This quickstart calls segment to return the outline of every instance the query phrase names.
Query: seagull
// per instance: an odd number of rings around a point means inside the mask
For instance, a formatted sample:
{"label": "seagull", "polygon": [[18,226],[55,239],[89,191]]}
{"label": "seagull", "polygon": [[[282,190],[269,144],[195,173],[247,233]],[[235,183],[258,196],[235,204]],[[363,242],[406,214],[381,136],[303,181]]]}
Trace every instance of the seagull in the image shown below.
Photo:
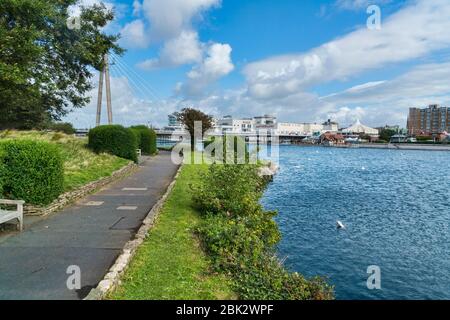
{"label": "seagull", "polygon": [[340,221],[338,220],[336,224],[337,224],[337,229],[345,229],[345,225]]}

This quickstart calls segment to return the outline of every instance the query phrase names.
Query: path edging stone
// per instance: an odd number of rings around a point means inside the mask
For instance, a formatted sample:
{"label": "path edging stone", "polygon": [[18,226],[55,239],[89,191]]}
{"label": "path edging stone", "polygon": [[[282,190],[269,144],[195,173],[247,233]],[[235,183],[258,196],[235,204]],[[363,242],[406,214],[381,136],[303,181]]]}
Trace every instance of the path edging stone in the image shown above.
{"label": "path edging stone", "polygon": [[182,170],[182,166],[180,166],[173,180],[167,189],[165,193],[152,208],[144,220],[140,228],[133,239],[126,243],[121,253],[113,265],[108,271],[104,277],[99,283],[96,288],[92,289],[88,295],[83,300],[102,300],[106,298],[108,294],[120,284],[121,278],[127,269],[137,250],[143,243],[149,232],[155,224],[163,206],[171,193]]}

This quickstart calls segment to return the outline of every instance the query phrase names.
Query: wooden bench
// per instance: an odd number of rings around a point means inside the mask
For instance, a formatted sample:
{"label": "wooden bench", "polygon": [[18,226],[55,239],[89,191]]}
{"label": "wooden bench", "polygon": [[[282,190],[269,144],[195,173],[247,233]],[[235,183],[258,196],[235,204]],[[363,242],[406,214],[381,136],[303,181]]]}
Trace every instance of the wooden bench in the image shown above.
{"label": "wooden bench", "polygon": [[14,205],[17,207],[16,211],[5,210],[0,208],[0,224],[2,224],[9,221],[17,219],[18,223],[18,230],[21,231],[23,230],[23,209],[24,201],[12,200],[8,200],[0,199],[0,205]]}

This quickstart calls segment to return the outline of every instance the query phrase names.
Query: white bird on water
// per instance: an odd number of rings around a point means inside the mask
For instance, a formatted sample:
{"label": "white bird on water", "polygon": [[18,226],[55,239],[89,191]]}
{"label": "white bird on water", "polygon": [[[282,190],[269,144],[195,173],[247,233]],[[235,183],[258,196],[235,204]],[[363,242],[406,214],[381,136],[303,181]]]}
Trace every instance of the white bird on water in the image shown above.
{"label": "white bird on water", "polygon": [[336,224],[337,224],[337,229],[345,229],[345,225],[340,221],[338,220]]}

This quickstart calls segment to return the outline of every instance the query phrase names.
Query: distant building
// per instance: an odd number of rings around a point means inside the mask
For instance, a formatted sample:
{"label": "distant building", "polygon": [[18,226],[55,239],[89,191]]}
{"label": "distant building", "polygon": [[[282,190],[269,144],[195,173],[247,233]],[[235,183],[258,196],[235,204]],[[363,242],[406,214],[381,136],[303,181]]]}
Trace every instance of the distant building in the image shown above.
{"label": "distant building", "polygon": [[276,127],[277,122],[277,118],[274,116],[269,115],[266,115],[262,116],[258,116],[253,118],[254,123],[256,131],[257,130],[274,130]]}
{"label": "distant building", "polygon": [[278,135],[289,136],[301,136],[306,134],[305,125],[306,124],[292,123],[283,123],[279,122],[276,126],[276,131]]}
{"label": "distant building", "polygon": [[236,134],[249,133],[254,131],[254,124],[253,119],[235,119],[231,116],[228,115],[218,120],[217,119],[215,127],[215,132],[219,134]]}
{"label": "distant building", "polygon": [[318,123],[303,123],[279,122],[275,116],[267,115],[251,118],[235,119],[230,114],[222,118],[217,120],[214,129],[214,134],[218,135],[225,134],[242,134],[240,135],[250,134],[257,135],[255,134],[263,135],[267,133],[272,135],[285,136],[310,137],[315,135],[320,137],[321,134],[328,132],[337,133],[339,124],[330,120],[322,124]]}
{"label": "distant building", "polygon": [[378,136],[379,134],[378,130],[364,125],[358,120],[357,119],[356,123],[349,127],[342,130],[341,131],[344,135],[348,136],[355,135],[361,135]]}
{"label": "distant building", "polygon": [[176,113],[175,113],[168,115],[168,126],[164,127],[164,130],[167,131],[180,132],[180,133],[184,131],[184,127],[178,119]]}
{"label": "distant building", "polygon": [[345,139],[343,135],[339,133],[338,133],[327,132],[320,136],[320,143],[327,146],[340,145],[345,144]]}
{"label": "distant building", "polygon": [[417,108],[410,108],[409,113],[407,125],[408,133],[412,135],[433,135],[441,133],[445,131],[450,131],[450,108],[446,107],[441,107],[435,104],[423,109]]}
{"label": "distant building", "polygon": [[339,129],[339,124],[336,122],[334,122],[329,119],[329,120],[323,123],[323,130],[331,132],[337,132]]}
{"label": "distant building", "polygon": [[277,123],[276,128],[276,134],[284,136],[291,136],[295,135],[300,136],[309,136],[316,135],[320,136],[322,134],[326,132],[330,132],[334,133],[338,132],[338,123],[329,121],[322,124],[314,123]]}
{"label": "distant building", "polygon": [[168,115],[168,126],[171,127],[177,127],[181,126],[181,124],[178,120],[178,118],[176,114],[175,113]]}
{"label": "distant building", "polygon": [[393,135],[390,140],[390,143],[404,143],[408,142],[408,137],[405,135],[399,134],[395,134],[397,135]]}

